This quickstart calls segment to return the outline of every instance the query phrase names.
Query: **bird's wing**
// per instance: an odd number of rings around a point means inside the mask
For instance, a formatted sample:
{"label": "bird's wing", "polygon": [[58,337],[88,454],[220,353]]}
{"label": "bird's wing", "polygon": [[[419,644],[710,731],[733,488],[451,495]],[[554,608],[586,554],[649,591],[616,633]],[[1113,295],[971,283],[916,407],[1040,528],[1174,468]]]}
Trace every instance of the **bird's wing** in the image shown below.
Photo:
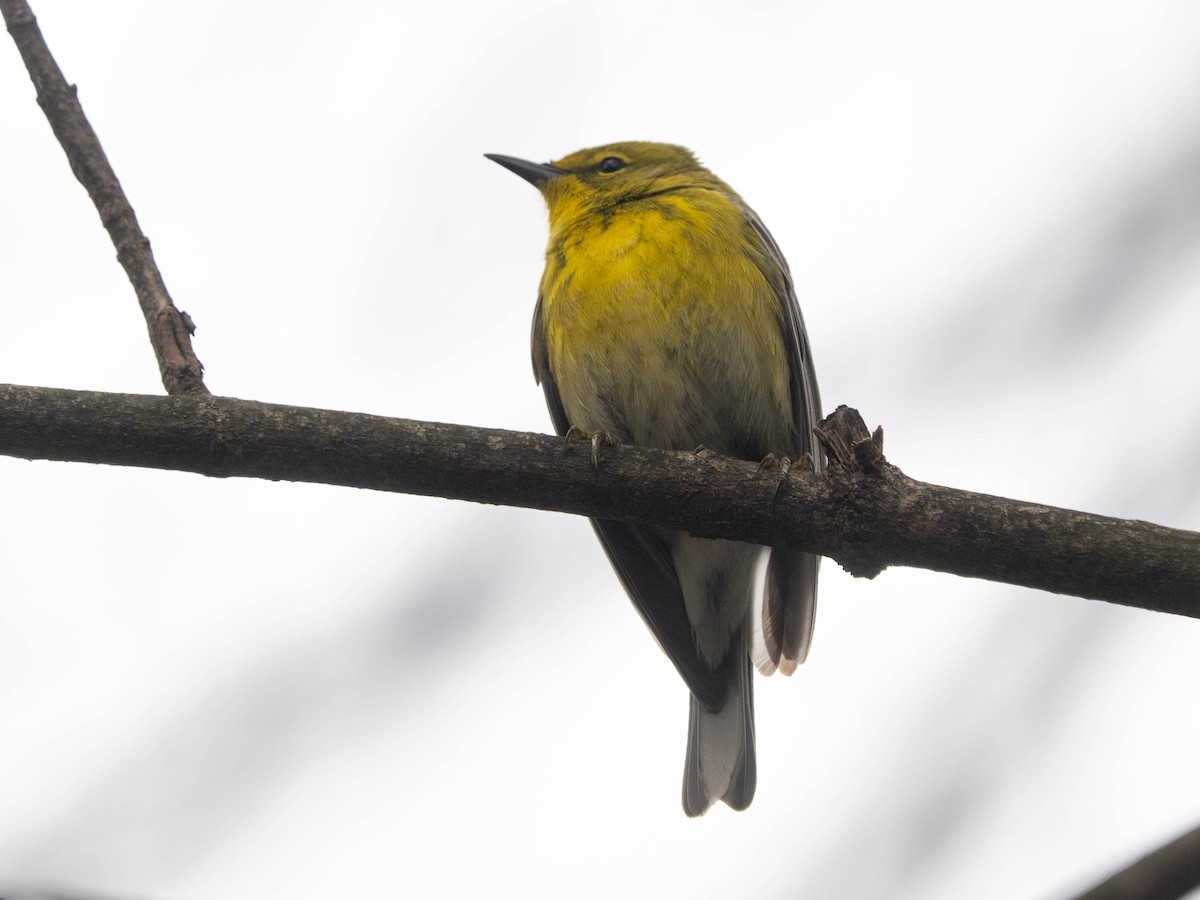
{"label": "bird's wing", "polygon": [[[638,612],[697,700],[707,709],[718,712],[726,700],[728,674],[723,667],[714,670],[701,658],[696,648],[679,581],[666,544],[650,529],[614,520],[591,519],[592,524],[609,559]],[[534,315],[531,343],[535,378],[541,384],[554,428],[559,435],[566,434],[571,426],[550,367],[542,320],[542,299],[539,295]]]}
{"label": "bird's wing", "polygon": [[[760,663],[760,669],[769,674],[777,668],[789,675],[806,657],[811,639],[815,614],[819,556],[785,548],[773,548],[769,557],[762,613],[762,632],[769,659]],[[767,253],[762,270],[775,292],[781,309],[788,363],[796,444],[792,451],[797,458],[810,454],[815,472],[824,468],[824,456],[813,435],[813,428],[821,416],[820,401],[812,355],[789,268],[773,237],[755,213],[747,208],[746,213],[750,225],[761,240]]]}

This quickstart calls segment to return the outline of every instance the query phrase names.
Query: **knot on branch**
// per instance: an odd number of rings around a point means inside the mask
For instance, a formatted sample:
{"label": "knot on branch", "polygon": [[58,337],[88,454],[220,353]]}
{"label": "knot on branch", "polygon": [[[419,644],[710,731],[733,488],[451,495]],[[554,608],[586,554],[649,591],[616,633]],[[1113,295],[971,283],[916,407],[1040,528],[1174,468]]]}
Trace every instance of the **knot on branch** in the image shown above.
{"label": "knot on branch", "polygon": [[814,427],[814,432],[824,448],[832,467],[845,473],[863,472],[880,476],[888,464],[882,450],[883,442],[882,428],[878,426],[873,434],[869,432],[859,411],[841,404],[837,409]]}

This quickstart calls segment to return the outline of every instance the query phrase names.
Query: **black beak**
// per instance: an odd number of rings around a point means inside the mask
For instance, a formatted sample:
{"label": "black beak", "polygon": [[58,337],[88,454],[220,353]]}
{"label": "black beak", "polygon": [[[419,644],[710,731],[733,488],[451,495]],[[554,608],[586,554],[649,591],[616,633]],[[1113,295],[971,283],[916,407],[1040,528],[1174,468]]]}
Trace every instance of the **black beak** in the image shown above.
{"label": "black beak", "polygon": [[566,173],[566,171],[547,164],[540,164],[518,158],[497,154],[484,154],[484,156],[518,175],[539,189],[549,181]]}

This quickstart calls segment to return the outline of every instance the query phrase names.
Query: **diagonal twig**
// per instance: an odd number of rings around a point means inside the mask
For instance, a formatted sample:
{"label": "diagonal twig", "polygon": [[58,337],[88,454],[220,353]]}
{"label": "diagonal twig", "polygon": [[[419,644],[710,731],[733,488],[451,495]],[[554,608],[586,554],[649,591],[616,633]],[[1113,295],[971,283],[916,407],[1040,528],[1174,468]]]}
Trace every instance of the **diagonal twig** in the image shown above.
{"label": "diagonal twig", "polygon": [[68,84],[50,51],[25,0],[0,0],[0,10],[36,88],[38,101],[67,156],[75,176],[87,190],[116,249],[117,256],[133,286],[144,315],[164,386],[169,394],[209,394],[202,380],[202,366],[192,349],[190,335],[195,331],[189,317],[175,308],[155,262],[149,242],[141,230],[133,210],[77,98],[75,86]]}

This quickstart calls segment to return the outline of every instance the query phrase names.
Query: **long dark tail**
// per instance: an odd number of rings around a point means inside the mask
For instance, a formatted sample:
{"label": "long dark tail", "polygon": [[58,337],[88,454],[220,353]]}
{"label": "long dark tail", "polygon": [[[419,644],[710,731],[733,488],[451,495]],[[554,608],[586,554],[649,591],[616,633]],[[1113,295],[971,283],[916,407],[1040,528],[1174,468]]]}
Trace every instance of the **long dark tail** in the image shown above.
{"label": "long dark tail", "polygon": [[689,817],[703,815],[718,798],[737,811],[745,809],[753,799],[756,786],[756,765],[752,686],[752,668],[748,640],[748,628],[743,626],[731,642],[727,664],[730,674],[726,701],[718,713],[707,710],[692,696],[690,702],[688,742],[683,787],[683,807]]}

